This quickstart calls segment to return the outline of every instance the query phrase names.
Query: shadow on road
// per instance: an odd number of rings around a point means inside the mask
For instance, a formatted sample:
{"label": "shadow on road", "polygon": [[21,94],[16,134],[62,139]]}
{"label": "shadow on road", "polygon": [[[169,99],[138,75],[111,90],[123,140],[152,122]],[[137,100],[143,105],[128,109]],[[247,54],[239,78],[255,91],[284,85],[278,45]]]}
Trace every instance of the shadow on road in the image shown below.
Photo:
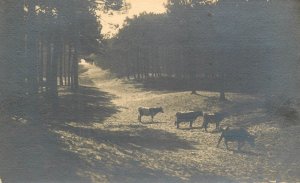
{"label": "shadow on road", "polygon": [[[90,177],[94,177],[99,182],[106,180],[113,182],[197,182],[202,181],[225,182],[234,182],[226,177],[220,176],[201,171],[197,165],[187,164],[182,166],[182,162],[178,162],[174,159],[165,157],[165,153],[172,154],[180,150],[189,151],[197,150],[194,146],[195,142],[182,139],[175,134],[167,132],[163,130],[150,129],[142,125],[122,125],[122,128],[129,129],[133,129],[127,131],[115,130],[115,126],[111,126],[112,130],[108,130],[67,126],[63,127],[61,134],[67,134],[65,140],[68,145],[68,151],[74,154],[88,165],[86,169]],[[183,173],[190,175],[188,179],[179,175]],[[106,177],[96,177],[99,172]]]}
{"label": "shadow on road", "polygon": [[108,142],[112,143],[121,147],[130,149],[130,145],[131,146],[150,149],[161,150],[176,151],[180,149],[195,150],[194,146],[193,148],[194,143],[186,140],[181,139],[175,134],[167,132],[163,130],[159,130],[148,128],[141,126],[133,131],[114,131],[97,129],[93,129],[74,127],[68,126],[63,128],[70,133],[77,136],[84,138],[90,138],[94,141],[98,143],[103,143]]}
{"label": "shadow on road", "polygon": [[68,121],[84,123],[98,122],[102,122],[113,114],[119,112],[118,107],[113,104],[111,100],[116,97],[106,92],[100,91],[98,88],[85,86],[81,86],[76,93],[64,92],[60,97],[60,103],[58,113],[55,117],[58,120],[62,122],[68,122]]}
{"label": "shadow on road", "polygon": [[[88,124],[92,122],[101,122],[105,119],[118,111],[117,107],[113,105],[111,101],[113,97],[107,93],[100,91],[96,88],[83,86],[75,93],[67,91],[62,91],[60,97],[59,106],[55,113],[49,111],[45,103],[39,102],[35,111],[31,110],[29,114],[25,114],[31,106],[29,102],[27,106],[22,106],[18,112],[23,115],[1,120],[0,137],[0,143],[1,147],[0,152],[0,177],[5,182],[67,182],[91,182],[90,178],[79,173],[88,168],[85,163],[78,155],[67,150],[67,145],[62,141],[62,137],[52,131],[55,129],[59,129],[70,122],[74,122],[82,124]],[[27,115],[26,119],[22,117]]]}

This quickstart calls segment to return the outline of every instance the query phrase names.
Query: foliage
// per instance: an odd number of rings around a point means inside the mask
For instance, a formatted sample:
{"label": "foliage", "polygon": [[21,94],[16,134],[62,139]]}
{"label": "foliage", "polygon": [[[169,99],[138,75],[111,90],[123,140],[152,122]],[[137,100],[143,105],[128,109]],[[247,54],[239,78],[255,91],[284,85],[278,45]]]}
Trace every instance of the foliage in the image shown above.
{"label": "foliage", "polygon": [[69,0],[65,1],[57,0],[28,0],[20,1],[16,0],[6,1],[2,0],[0,10],[1,16],[1,23],[0,34],[4,41],[1,41],[0,64],[1,71],[0,80],[0,98],[4,99],[18,94],[26,96],[41,93],[46,93],[54,102],[58,95],[57,84],[69,86],[74,89],[78,89],[78,61],[84,56],[93,53],[99,52],[103,39],[100,34],[101,28],[97,11],[113,10],[116,11],[123,8],[125,2],[121,0]]}
{"label": "foliage", "polygon": [[249,92],[259,90],[267,84],[267,80],[270,76],[268,65],[272,56],[270,50],[274,44],[274,40],[279,41],[268,29],[272,28],[276,31],[279,26],[275,17],[277,16],[274,10],[275,4],[271,4],[267,1],[256,2],[236,1],[229,1],[169,0],[166,6],[167,10],[166,14],[148,14],[144,13],[127,20],[124,27],[115,38],[108,40],[107,57],[101,60],[101,64],[122,76],[133,77],[139,79],[146,79],[150,77],[159,77],[163,76],[182,79],[190,83],[190,89],[194,86],[202,85],[202,87],[208,86],[212,90],[231,90],[238,91],[243,90]]}

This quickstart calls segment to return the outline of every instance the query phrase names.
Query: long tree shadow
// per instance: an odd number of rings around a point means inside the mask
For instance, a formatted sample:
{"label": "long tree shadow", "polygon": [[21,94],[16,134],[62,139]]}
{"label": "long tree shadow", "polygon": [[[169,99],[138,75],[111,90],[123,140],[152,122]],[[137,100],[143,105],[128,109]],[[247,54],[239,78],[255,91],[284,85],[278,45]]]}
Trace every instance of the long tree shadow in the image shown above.
{"label": "long tree shadow", "polygon": [[[150,129],[142,125],[130,125],[126,126],[122,125],[123,128],[130,129],[125,131],[121,130],[116,130],[111,126],[112,130],[108,130],[67,126],[61,128],[60,134],[65,134],[65,143],[69,145],[66,150],[76,156],[88,165],[86,171],[88,175],[95,178],[98,182],[106,180],[113,182],[195,182],[202,181],[233,182],[230,179],[203,171],[196,167],[199,165],[184,165],[171,158],[163,157],[163,161],[159,160],[165,153],[176,153],[179,151],[189,151],[198,150],[193,146],[197,143],[179,138],[176,134],[167,132],[163,130]],[[178,173],[192,175],[188,178],[181,177]],[[100,177],[99,172],[104,175]],[[120,126],[114,126],[118,128]]]}
{"label": "long tree shadow", "polygon": [[155,121],[142,121],[139,123],[144,124],[158,124],[167,123],[169,122]]}
{"label": "long tree shadow", "polygon": [[77,183],[85,182],[89,182],[90,178],[79,176],[77,173],[79,168],[82,164],[81,160],[73,154],[67,152],[62,149],[65,145],[61,143],[59,137],[49,132],[46,121],[41,122],[39,121],[27,124],[23,124],[13,121],[4,121],[0,130],[1,137],[0,142],[1,147],[0,154],[0,176],[3,182],[27,183],[28,182],[73,182]]}
{"label": "long tree shadow", "polygon": [[60,129],[61,125],[63,126],[71,122],[86,124],[93,122],[101,122],[118,111],[118,108],[110,101],[114,96],[110,95],[95,88],[82,86],[75,94],[66,90],[61,92],[59,99],[59,106],[55,112],[51,112],[47,104],[42,102],[36,104],[36,110],[30,110],[29,114],[26,109],[33,107],[28,101],[28,106],[22,106],[20,113],[23,114],[4,121],[0,130],[1,138],[0,143],[1,147],[0,154],[0,177],[5,182],[91,182],[90,177],[81,175],[80,172],[88,168],[85,163],[78,155],[65,150],[67,149],[66,145],[62,140],[60,135],[53,133],[53,129]]}
{"label": "long tree shadow", "polygon": [[119,146],[128,148],[132,146],[137,147],[149,149],[162,150],[175,151],[181,149],[191,150],[195,150],[194,146],[195,142],[184,140],[179,138],[176,134],[167,132],[163,130],[153,129],[142,126],[134,129],[134,132],[130,131],[113,131],[97,129],[91,129],[78,127],[66,126],[65,125],[64,129],[73,134],[80,137],[85,138],[90,138],[99,143],[108,142],[112,143]]}
{"label": "long tree shadow", "polygon": [[[147,91],[173,92],[191,91],[195,89],[199,91],[203,91],[220,92],[221,88],[221,85],[219,81],[215,79],[201,78],[197,78],[197,82],[192,82],[189,78],[185,78],[165,77],[162,77],[158,78],[137,79],[131,80],[124,80],[123,82],[126,84],[130,84],[142,90]],[[229,83],[227,87],[222,89],[225,89],[225,92],[243,93],[248,94],[253,94],[257,93],[258,89],[257,87],[237,84]]]}
{"label": "long tree shadow", "polygon": [[68,122],[68,121],[84,123],[98,122],[102,122],[113,114],[119,112],[118,107],[114,105],[111,101],[115,96],[112,95],[106,92],[100,91],[98,88],[85,86],[81,86],[76,93],[64,92],[60,97],[60,103],[56,117],[59,121],[64,122]]}

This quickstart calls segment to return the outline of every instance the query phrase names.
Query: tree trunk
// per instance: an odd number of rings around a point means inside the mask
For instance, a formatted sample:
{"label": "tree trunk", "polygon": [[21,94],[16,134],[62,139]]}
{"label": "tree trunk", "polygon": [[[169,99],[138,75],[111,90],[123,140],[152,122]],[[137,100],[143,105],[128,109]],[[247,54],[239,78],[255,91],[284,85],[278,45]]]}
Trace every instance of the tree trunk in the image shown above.
{"label": "tree trunk", "polygon": [[64,54],[63,52],[64,56],[64,61],[63,59],[64,67],[63,75],[64,77],[64,85],[67,85],[67,77],[68,73],[67,72],[68,65],[67,58],[68,60],[67,53],[68,48],[66,42],[64,45]]}
{"label": "tree trunk", "polygon": [[37,94],[38,90],[37,77],[38,76],[37,71],[37,61],[36,57],[37,47],[36,43],[37,43],[36,39],[35,24],[35,5],[34,1],[29,1],[28,4],[28,13],[27,32],[27,63],[28,68],[27,73],[28,77],[29,93],[30,94]]}
{"label": "tree trunk", "polygon": [[64,63],[63,65],[64,57],[64,46],[62,41],[61,45],[62,43],[60,54],[59,58],[60,56],[59,63],[59,82],[60,86],[63,86],[64,85],[63,80],[63,67]]}
{"label": "tree trunk", "polygon": [[25,64],[23,56],[24,52],[24,39],[25,35],[22,28],[24,27],[24,4],[17,0],[12,0],[8,1],[1,1],[0,14],[0,70],[0,100],[12,95],[17,94],[24,93],[24,84],[25,79],[24,68]]}
{"label": "tree trunk", "polygon": [[226,92],[222,91],[220,92],[220,96],[219,100],[221,101],[225,101],[226,100],[225,93]]}
{"label": "tree trunk", "polygon": [[41,92],[43,92],[44,82],[44,77],[43,79],[44,75],[44,42],[43,35],[41,35],[40,38],[40,53],[39,64],[40,62],[39,71],[39,83],[41,90]]}
{"label": "tree trunk", "polygon": [[77,90],[79,86],[78,77],[78,56],[79,58],[78,53],[78,46],[75,47],[75,48],[73,60],[73,80],[74,78],[73,83],[73,89],[76,91]]}
{"label": "tree trunk", "polygon": [[72,79],[71,81],[72,73],[72,68],[71,70],[72,66],[72,48],[70,44],[68,46],[68,65],[67,76],[68,80],[67,82],[68,86],[72,86]]}
{"label": "tree trunk", "polygon": [[221,101],[225,101],[226,100],[224,88],[224,78],[220,78],[221,80],[220,85],[221,87],[220,92],[220,96],[219,100]]}
{"label": "tree trunk", "polygon": [[58,62],[60,58],[61,52],[61,48],[62,48],[61,44],[62,44],[60,39],[60,35],[55,35],[54,45],[53,50],[53,58],[51,68],[52,68],[51,77],[51,81],[50,94],[53,100],[56,100],[58,96],[57,84],[57,80],[58,70],[57,72],[58,66]]}
{"label": "tree trunk", "polygon": [[51,34],[48,38],[47,45],[47,53],[46,70],[46,91],[49,92],[50,92],[51,84],[51,80],[52,66],[51,68],[52,62],[52,57],[53,59],[52,54],[53,50],[51,41],[50,40]]}

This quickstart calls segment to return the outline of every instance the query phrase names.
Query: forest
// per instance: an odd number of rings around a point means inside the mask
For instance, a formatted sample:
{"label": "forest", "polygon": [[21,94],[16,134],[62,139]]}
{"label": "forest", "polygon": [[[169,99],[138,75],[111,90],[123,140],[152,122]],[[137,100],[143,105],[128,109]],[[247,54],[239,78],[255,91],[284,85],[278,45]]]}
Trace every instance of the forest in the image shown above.
{"label": "forest", "polygon": [[[286,75],[286,71],[277,71],[274,67],[281,68],[280,60],[282,57],[286,58],[288,63],[297,61],[296,51],[299,39],[299,21],[294,20],[292,15],[283,15],[277,12],[287,11],[292,12],[299,11],[299,7],[282,7],[280,1],[269,2],[269,1],[252,2],[240,1],[220,1],[216,3],[209,1],[169,1],[166,14],[143,13],[130,19],[128,18],[124,24],[124,28],[114,37],[108,40],[106,54],[98,60],[100,66],[111,70],[121,77],[133,78],[140,80],[152,78],[170,78],[173,82],[183,84],[181,89],[218,91],[222,90],[242,92],[272,92],[279,90],[269,85],[271,80],[279,81],[279,75]],[[283,27],[290,27],[291,22],[294,26],[284,32]],[[252,14],[251,9],[255,9],[256,13]],[[288,48],[280,47],[289,44]],[[287,21],[278,21],[280,19]],[[281,52],[286,49],[285,53]]]}
{"label": "forest", "polygon": [[22,98],[35,97],[41,94],[49,98],[52,103],[56,102],[58,95],[58,86],[67,86],[74,90],[78,89],[78,63],[83,56],[93,53],[98,53],[102,45],[103,38],[100,33],[101,25],[96,11],[116,11],[121,10],[123,6],[123,2],[118,0],[113,1],[97,0],[76,0],[66,1],[40,0],[10,1],[2,0],[1,5],[1,80],[1,100]]}

